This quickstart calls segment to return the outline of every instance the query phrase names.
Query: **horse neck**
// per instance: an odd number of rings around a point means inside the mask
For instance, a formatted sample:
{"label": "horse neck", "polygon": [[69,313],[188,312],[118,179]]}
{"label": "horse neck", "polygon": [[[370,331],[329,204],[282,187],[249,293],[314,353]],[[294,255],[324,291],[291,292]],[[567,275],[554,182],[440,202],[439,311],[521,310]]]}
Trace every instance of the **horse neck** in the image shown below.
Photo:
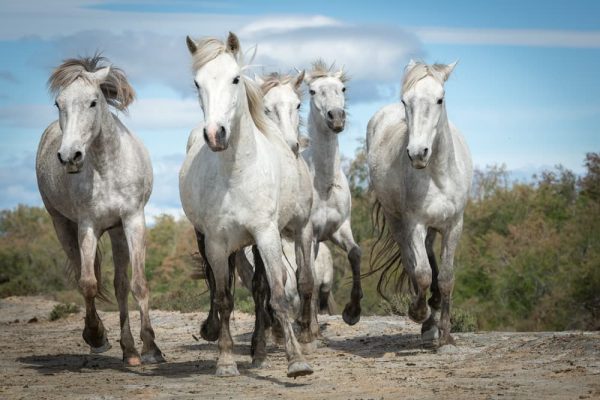
{"label": "horse neck", "polygon": [[116,165],[115,161],[118,156],[121,145],[118,133],[118,125],[116,119],[110,111],[107,104],[100,118],[100,130],[98,134],[91,144],[89,151],[94,168],[102,175],[108,171],[112,165]]}
{"label": "horse neck", "polygon": [[309,154],[308,162],[315,171],[315,185],[317,189],[329,190],[330,187],[335,184],[336,175],[340,169],[340,160],[338,139],[337,134],[329,129],[321,120],[316,110],[311,106],[308,125],[308,131],[310,139]]}
{"label": "horse neck", "polygon": [[445,105],[437,125],[438,134],[434,142],[435,150],[431,157],[430,164],[433,171],[435,172],[437,176],[443,176],[452,175],[456,169],[457,165],[455,154],[454,144],[452,139],[452,135],[447,115]]}
{"label": "horse neck", "polygon": [[218,153],[221,167],[224,173],[229,175],[235,172],[243,171],[243,167],[253,162],[256,157],[256,143],[255,132],[256,126],[251,116],[245,91],[240,97],[237,108],[230,126],[231,131],[228,148],[225,151]]}

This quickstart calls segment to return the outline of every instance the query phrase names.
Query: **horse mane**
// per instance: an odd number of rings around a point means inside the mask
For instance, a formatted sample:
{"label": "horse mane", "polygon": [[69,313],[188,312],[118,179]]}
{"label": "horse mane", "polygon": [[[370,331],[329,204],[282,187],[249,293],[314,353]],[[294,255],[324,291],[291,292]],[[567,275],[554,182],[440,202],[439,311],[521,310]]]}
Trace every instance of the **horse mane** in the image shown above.
{"label": "horse mane", "polygon": [[[281,74],[277,72],[273,72],[263,77],[261,77],[263,81],[261,88],[264,96],[274,87],[281,86],[288,84],[296,77],[292,75]],[[301,87],[296,87],[296,85],[292,85],[293,90],[300,100],[302,100],[303,94]]]}
{"label": "horse mane", "polygon": [[135,100],[135,91],[128,81],[124,71],[110,64],[108,59],[97,53],[90,57],[72,58],[64,60],[62,64],[55,68],[48,80],[49,91],[55,96],[62,90],[76,80],[80,78],[89,83],[93,83],[87,73],[93,73],[105,67],[110,67],[108,75],[104,81],[99,86],[108,104],[121,111],[127,111],[128,106]]}
{"label": "horse mane", "polygon": [[[252,120],[261,133],[267,135],[271,128],[264,112],[263,97],[263,93],[256,83],[242,74],[241,79],[244,85],[248,105]],[[196,41],[196,50],[192,55],[192,68],[196,71],[200,69],[223,53],[229,52],[225,43],[219,39],[214,37],[207,37]],[[242,70],[246,67],[243,60],[241,47],[237,52],[238,56],[230,52]]]}
{"label": "horse mane", "polygon": [[[334,71],[335,67],[335,62],[328,66],[323,59],[316,59],[312,64],[312,68],[308,75],[310,79],[309,83],[317,79],[327,77],[337,77],[338,72]],[[342,68],[340,71],[341,73],[339,78],[342,83],[346,83],[350,78]]]}
{"label": "horse mane", "polygon": [[418,61],[420,62],[415,62],[414,66],[406,68],[402,86],[402,92],[405,93],[415,86],[417,82],[428,76],[432,77],[441,84],[443,85],[445,81],[444,76],[444,71],[447,67],[446,65],[438,63],[431,65]]}

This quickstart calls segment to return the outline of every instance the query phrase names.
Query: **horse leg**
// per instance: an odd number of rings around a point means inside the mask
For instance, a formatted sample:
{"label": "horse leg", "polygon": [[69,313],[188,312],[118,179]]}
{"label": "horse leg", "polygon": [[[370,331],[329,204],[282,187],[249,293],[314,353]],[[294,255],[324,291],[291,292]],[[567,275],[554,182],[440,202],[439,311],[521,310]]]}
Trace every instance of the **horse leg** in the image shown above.
{"label": "horse leg", "polygon": [[141,356],[144,363],[158,363],[166,361],[155,342],[155,335],[151,323],[149,313],[149,292],[145,276],[145,220],[143,212],[139,212],[123,220],[123,228],[128,247],[132,270],[131,290],[138,303],[140,311],[141,327],[140,336],[143,343]]}
{"label": "horse leg", "polygon": [[438,283],[441,296],[440,340],[440,345],[450,344],[454,344],[454,340],[450,334],[451,330],[450,312],[451,304],[451,299],[454,283],[454,269],[453,265],[455,252],[462,232],[463,221],[461,216],[458,221],[453,224],[447,231],[442,232],[441,265],[438,278]]}
{"label": "horse leg", "polygon": [[252,366],[259,368],[264,367],[267,355],[266,348],[266,335],[267,321],[270,317],[267,305],[268,301],[268,295],[269,287],[266,279],[264,263],[256,246],[252,246],[252,250],[254,258],[254,274],[252,280],[252,293],[255,304],[255,327],[252,338],[251,346]]}
{"label": "horse leg", "polygon": [[219,327],[220,323],[217,310],[215,306],[215,280],[212,268],[206,255],[205,244],[205,237],[197,230],[195,230],[199,250],[201,255],[205,261],[205,273],[209,288],[210,300],[209,312],[206,320],[201,325],[200,334],[203,339],[209,341],[216,341],[219,336]]}
{"label": "horse leg", "polygon": [[141,360],[139,354],[136,349],[130,326],[128,304],[128,299],[130,290],[129,285],[130,285],[127,273],[127,268],[129,264],[129,252],[125,235],[122,227],[110,229],[109,233],[111,240],[113,259],[115,268],[114,283],[115,292],[119,308],[120,316],[120,324],[121,330],[120,345],[122,349],[123,357],[123,361],[129,365],[136,366],[141,364]]}
{"label": "horse leg", "polygon": [[422,341],[429,345],[435,345],[435,343],[439,337],[439,324],[441,300],[441,296],[438,284],[438,267],[433,247],[436,236],[436,231],[430,228],[427,232],[425,243],[428,259],[432,272],[432,281],[430,289],[431,295],[428,301],[431,311],[431,315],[423,324],[421,330]]}
{"label": "horse leg", "polygon": [[99,262],[96,255],[97,249],[98,233],[93,227],[91,223],[83,222],[78,228],[78,241],[81,264],[79,285],[85,300],[86,306],[85,327],[82,335],[85,341],[90,347],[92,353],[101,353],[107,351],[111,347],[108,341],[104,327],[97,313],[95,305],[95,298],[98,293],[98,285],[102,283],[97,281],[95,269],[101,267],[94,264]]}
{"label": "horse leg", "polygon": [[349,219],[347,219],[331,237],[332,242],[341,248],[346,252],[352,271],[352,277],[353,281],[351,293],[350,302],[346,304],[342,314],[344,321],[349,325],[355,325],[360,319],[361,309],[360,302],[363,296],[361,285],[361,274],[360,270],[361,258],[362,253],[360,248],[354,240]]}
{"label": "horse leg", "polygon": [[431,315],[431,310],[427,302],[426,295],[432,281],[432,271],[430,267],[425,244],[426,234],[426,229],[423,225],[417,224],[410,224],[407,226],[396,219],[393,219],[397,222],[389,225],[393,230],[394,237],[401,247],[404,267],[409,276],[416,293],[409,307],[408,314],[413,321],[419,323],[423,323],[428,320]]}
{"label": "horse leg", "polygon": [[265,229],[261,229],[255,237],[256,241],[261,257],[264,262],[266,276],[269,286],[271,295],[270,302],[276,318],[283,330],[285,341],[285,347],[288,364],[288,369],[287,373],[288,377],[294,377],[306,375],[314,373],[312,369],[305,360],[301,352],[299,344],[294,334],[288,312],[288,307],[287,300],[285,296],[282,260],[282,255],[281,238],[278,230],[274,225]]}
{"label": "horse leg", "polygon": [[209,241],[206,248],[208,259],[213,269],[213,275],[215,287],[214,295],[215,299],[214,307],[218,311],[220,325],[219,329],[218,344],[219,353],[217,362],[215,375],[220,377],[235,376],[239,375],[236,363],[233,356],[233,342],[230,331],[230,317],[234,304],[233,297],[230,289],[233,278],[235,264],[234,263],[234,253],[229,257],[223,249],[215,245]]}
{"label": "horse leg", "polygon": [[319,336],[319,328],[317,318],[317,303],[316,305],[317,293],[314,282],[315,278],[313,259],[311,255],[313,229],[310,221],[301,230],[295,241],[295,250],[297,269],[296,273],[298,294],[300,298],[300,315],[298,319],[300,330],[299,340],[303,343],[310,343]]}

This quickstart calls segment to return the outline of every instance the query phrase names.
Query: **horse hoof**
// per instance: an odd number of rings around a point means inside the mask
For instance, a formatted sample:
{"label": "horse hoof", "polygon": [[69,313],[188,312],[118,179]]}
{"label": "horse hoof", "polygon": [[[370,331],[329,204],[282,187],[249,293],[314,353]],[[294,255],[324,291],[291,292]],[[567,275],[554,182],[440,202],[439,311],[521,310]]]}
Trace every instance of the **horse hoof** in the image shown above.
{"label": "horse hoof", "polygon": [[296,377],[308,375],[313,374],[313,369],[309,366],[307,362],[303,361],[295,361],[288,365],[288,369],[287,374],[288,377],[296,378]]}
{"label": "horse hoof", "polygon": [[429,329],[422,332],[421,334],[421,338],[424,346],[427,347],[437,347],[437,343],[440,335],[439,334],[439,330],[437,326],[433,325]]}
{"label": "horse hoof", "polygon": [[427,305],[422,309],[415,309],[411,304],[409,307],[408,314],[409,318],[416,323],[422,324],[423,323],[429,319],[431,315],[431,310],[429,306]]}
{"label": "horse hoof", "polygon": [[344,309],[342,315],[343,319],[345,323],[351,326],[354,325],[359,322],[360,318],[361,311],[360,307],[356,308],[351,305],[352,304],[347,304]]}
{"label": "horse hoof", "polygon": [[209,326],[209,322],[210,321],[206,320],[202,323],[201,327],[200,334],[203,339],[207,341],[214,341],[218,340],[219,334],[219,329],[213,329]]}
{"label": "horse hoof", "polygon": [[151,352],[143,354],[142,355],[142,362],[145,364],[155,364],[162,363],[166,362],[166,361],[162,353],[158,350],[158,351]]}
{"label": "horse hoof", "polygon": [[266,359],[253,359],[252,362],[251,367],[255,369],[263,369],[270,368],[270,364],[268,363]]}
{"label": "horse hoof", "polygon": [[231,377],[240,375],[238,370],[236,364],[230,364],[228,365],[218,365],[216,371],[215,375],[219,377]]}
{"label": "horse hoof", "polygon": [[124,363],[128,366],[136,367],[141,365],[142,363],[142,362],[139,356],[131,356],[124,359]]}
{"label": "horse hoof", "polygon": [[98,354],[103,353],[107,351],[112,347],[108,340],[108,339],[105,338],[104,344],[98,347],[94,347],[90,346],[90,350],[91,354]]}

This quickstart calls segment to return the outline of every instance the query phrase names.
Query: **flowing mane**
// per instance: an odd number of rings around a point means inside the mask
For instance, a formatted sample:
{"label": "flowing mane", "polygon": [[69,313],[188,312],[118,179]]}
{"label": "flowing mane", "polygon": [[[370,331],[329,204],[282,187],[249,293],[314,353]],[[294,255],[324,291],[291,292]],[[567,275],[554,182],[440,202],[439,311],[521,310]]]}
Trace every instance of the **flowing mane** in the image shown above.
{"label": "flowing mane", "polygon": [[109,73],[106,79],[100,84],[100,88],[108,104],[121,111],[127,111],[128,106],[135,100],[135,91],[129,83],[124,72],[119,68],[111,66],[108,59],[97,54],[91,57],[73,58],[65,60],[53,72],[48,80],[49,91],[55,96],[67,86],[71,84],[76,80],[80,78],[87,82],[92,83],[87,73],[93,73],[105,67],[110,67]]}
{"label": "flowing mane", "polygon": [[[223,53],[228,52],[232,55],[242,70],[245,70],[241,48],[238,53],[240,56],[236,57],[233,53],[229,52],[225,43],[219,39],[212,37],[208,37],[196,41],[197,50],[192,54],[192,67],[195,72]],[[257,128],[265,135],[272,129],[269,122],[265,116],[263,102],[263,93],[259,87],[250,79],[244,75],[240,75],[244,84],[249,110],[253,121]]]}
{"label": "flowing mane", "polygon": [[425,77],[430,76],[437,80],[441,84],[443,84],[445,80],[444,75],[447,66],[443,64],[435,64],[431,65],[421,62],[417,62],[412,66],[407,66],[403,80],[402,88],[402,92],[405,93],[411,89],[414,85]]}
{"label": "flowing mane", "polygon": [[[264,96],[267,93],[275,87],[285,85],[291,82],[296,76],[290,75],[285,75],[275,72],[274,72],[262,77],[263,82],[261,85],[261,89]],[[294,85],[292,85],[295,93],[301,101],[302,100],[303,94],[301,87],[297,87]]]}
{"label": "flowing mane", "polygon": [[335,71],[335,62],[328,66],[323,59],[316,59],[312,64],[312,70],[308,74],[309,79],[309,83],[316,79],[327,77],[337,77],[342,83],[346,83],[350,78],[343,69],[343,68],[338,72]]}

